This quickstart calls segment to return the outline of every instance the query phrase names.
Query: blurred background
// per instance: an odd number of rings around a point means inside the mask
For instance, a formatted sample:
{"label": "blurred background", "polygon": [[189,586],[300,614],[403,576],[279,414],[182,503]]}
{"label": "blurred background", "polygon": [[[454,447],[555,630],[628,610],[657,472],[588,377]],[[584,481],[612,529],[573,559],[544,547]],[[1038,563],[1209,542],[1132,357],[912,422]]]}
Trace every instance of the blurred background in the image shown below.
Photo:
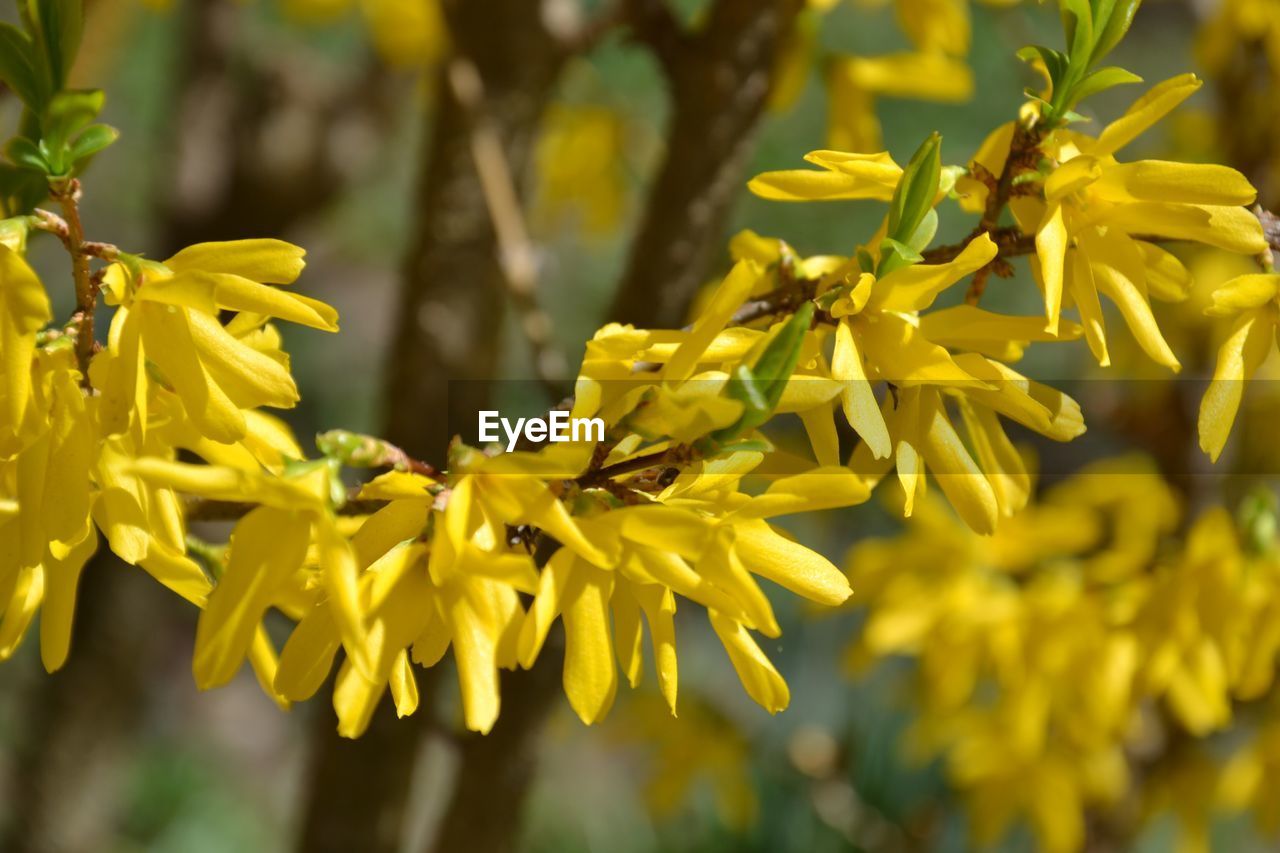
{"label": "blurred background", "polygon": [[[283,328],[304,402],[287,416],[300,437],[333,427],[379,433],[434,462],[448,443],[448,413],[488,395],[506,409],[538,411],[566,390],[587,338],[606,320],[678,327],[702,286],[727,266],[727,238],[742,228],[785,239],[802,254],[849,253],[876,229],[884,206],[860,201],[786,205],[749,196],[744,182],[763,169],[797,168],[805,152],[827,146],[889,151],[902,163],[931,130],[942,131],[944,163],[964,164],[989,131],[1014,117],[1036,75],[1013,54],[1026,43],[1061,44],[1053,6],[939,2],[836,2],[543,0],[170,0],[88,0],[88,30],[75,82],[108,91],[106,118],[124,137],[100,157],[83,182],[87,234],[158,259],[193,241],[276,235],[308,248],[308,267],[298,286],[340,310],[340,336]],[[0,670],[0,849],[94,851],[443,850],[453,825],[480,850],[502,841],[523,850],[971,850],[968,818],[937,761],[910,761],[901,743],[914,713],[904,691],[911,664],[893,660],[852,674],[845,658],[865,619],[857,607],[823,614],[776,596],[785,639],[763,643],[792,688],[792,708],[772,719],[748,701],[702,620],[681,620],[681,717],[670,719],[650,682],[623,694],[607,723],[581,727],[558,692],[558,673],[504,686],[504,717],[487,745],[456,735],[457,697],[450,673],[423,682],[431,712],[400,722],[386,712],[358,745],[338,743],[327,691],[285,715],[261,694],[247,669],[232,686],[198,695],[189,671],[196,612],[135,572],[102,558],[86,572],[73,656],[64,671],[46,677],[32,646]],[[1276,205],[1276,56],[1221,21],[1247,5],[1264,21],[1280,19],[1275,3],[1149,0],[1113,61],[1153,82],[1194,70],[1210,82],[1188,105],[1125,154],[1227,162],[1246,172]],[[1194,405],[1200,390],[1140,382],[1083,387],[1091,434],[1041,462],[1046,483],[1115,451],[1145,450],[1175,483],[1195,474]],[[837,562],[856,541],[896,530],[891,513],[874,506],[809,518],[791,530]],[[967,69],[920,86],[847,66],[848,58],[935,54]],[[1211,369],[1213,350],[1189,307],[1163,306],[1192,385]],[[1032,350],[1023,368],[1036,377],[1091,376],[1084,344]],[[1038,314],[1041,299],[1024,267],[1015,280],[996,282],[985,307]],[[1136,835],[1095,849],[1173,850],[1178,827],[1157,815]],[[1222,849],[1270,849],[1241,818],[1213,826]],[[67,274],[56,246],[36,241],[32,258],[52,291]],[[1244,428],[1236,471],[1263,470],[1268,442]],[[1137,92],[1122,88],[1090,102],[1104,122],[1120,113]],[[1241,493],[1226,481],[1183,495],[1190,506]],[[1036,849],[1036,836],[1017,825],[997,843],[1001,850]],[[963,237],[973,223],[944,215],[940,243]],[[1128,379],[1157,378],[1137,357],[1119,357]],[[1235,261],[1191,256],[1220,282]],[[0,122],[17,121],[13,98],[0,98]]]}

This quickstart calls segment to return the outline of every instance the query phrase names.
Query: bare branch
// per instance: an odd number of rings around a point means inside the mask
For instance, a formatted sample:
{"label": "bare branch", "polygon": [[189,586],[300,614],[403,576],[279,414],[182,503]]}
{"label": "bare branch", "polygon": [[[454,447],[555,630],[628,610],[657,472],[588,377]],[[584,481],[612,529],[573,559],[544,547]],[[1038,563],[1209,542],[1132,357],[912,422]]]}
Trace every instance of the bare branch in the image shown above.
{"label": "bare branch", "polygon": [[525,221],[513,174],[498,133],[486,110],[484,85],[476,66],[460,55],[450,62],[446,73],[453,95],[464,111],[470,134],[471,151],[488,211],[495,233],[500,266],[504,274],[510,295],[520,315],[520,326],[532,350],[534,372],[553,399],[564,395],[563,384],[567,368],[564,358],[552,345],[552,324],[549,316],[537,301],[538,256]]}

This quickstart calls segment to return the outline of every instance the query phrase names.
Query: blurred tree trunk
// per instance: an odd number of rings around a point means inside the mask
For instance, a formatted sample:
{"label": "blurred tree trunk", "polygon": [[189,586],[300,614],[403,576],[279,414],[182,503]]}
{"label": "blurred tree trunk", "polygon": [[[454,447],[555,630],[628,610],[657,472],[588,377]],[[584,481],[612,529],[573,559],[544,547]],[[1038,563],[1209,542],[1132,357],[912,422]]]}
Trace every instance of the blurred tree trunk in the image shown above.
{"label": "blurred tree trunk", "polygon": [[[455,95],[446,61],[436,78],[436,109],[425,151],[417,198],[416,220],[398,309],[385,390],[386,436],[418,458],[443,465],[450,435],[450,416],[469,414],[485,406],[501,355],[507,286],[490,215],[471,148],[473,117]],[[444,4],[456,55],[474,66],[483,84],[486,116],[498,134],[510,171],[520,185],[528,169],[533,140],[548,97],[566,57],[559,41],[542,25],[541,3],[530,0],[461,0]]]}
{"label": "blurred tree trunk", "polygon": [[[332,131],[336,125],[363,122],[379,126],[391,120],[395,93],[380,64],[371,62],[356,74],[347,90],[319,91],[276,57],[236,56],[240,8],[215,0],[195,0],[181,8],[174,129],[169,179],[158,181],[157,220],[162,224],[153,240],[154,256],[162,258],[193,242],[286,234],[304,219],[317,214],[342,191],[352,173],[337,158]],[[0,833],[0,851],[90,850],[108,847],[124,807],[119,765],[128,760],[152,690],[148,678],[169,663],[170,650],[156,635],[182,637],[188,645],[196,616],[187,605],[109,553],[104,542],[84,573],[79,592],[71,653],[64,670],[39,682],[24,700],[21,743],[9,776],[9,822]],[[294,133],[284,138],[271,130],[292,125]],[[110,241],[111,233],[93,234]]]}
{"label": "blurred tree trunk", "polygon": [[688,308],[699,287],[705,283],[718,254],[730,205],[741,189],[759,121],[771,89],[773,71],[802,4],[799,0],[722,0],[713,5],[704,27],[694,35],[671,37],[669,18],[655,0],[632,0],[644,12],[642,35],[654,45],[669,75],[674,111],[667,138],[665,159],[651,191],[639,231],[632,245],[628,264],[608,319],[653,328],[678,328],[686,322]]}
{"label": "blurred tree trunk", "polygon": [[[662,3],[627,4],[631,27],[659,56],[668,73],[676,106],[667,159],[653,192],[615,315],[639,323],[679,323],[719,244],[726,210],[741,183],[754,129],[762,111],[777,53],[799,10],[799,0],[721,0],[713,7],[706,31],[686,37]],[[506,288],[495,238],[471,150],[470,120],[448,84],[445,69],[437,83],[438,104],[418,198],[417,232],[406,271],[386,391],[388,438],[425,460],[442,464],[452,422],[486,405],[500,355]],[[489,736],[464,735],[456,741],[460,760],[445,811],[430,848],[438,853],[463,849],[502,851],[513,849],[519,837],[521,809],[535,774],[538,733],[559,693],[559,658],[550,647],[533,671],[503,674],[503,713]],[[403,828],[409,781],[423,723],[397,722],[385,702],[368,734],[358,742],[342,743],[330,726],[320,728],[299,850],[392,850]],[[450,3],[447,14],[458,54],[474,65],[484,86],[486,114],[496,125],[510,169],[519,181],[527,173],[532,137],[565,55],[543,27],[539,4],[523,0]]]}
{"label": "blurred tree trunk", "polygon": [[[635,323],[680,323],[722,237],[724,215],[742,181],[754,129],[762,112],[778,51],[801,5],[794,0],[720,0],[712,8],[706,31],[694,36],[684,35],[663,4],[643,0],[623,5],[635,36],[649,45],[667,70],[676,107],[665,165],[648,198],[642,231],[632,248],[632,260],[614,316]],[[457,850],[510,851],[518,844],[522,807],[535,776],[538,735],[560,691],[560,653],[549,647],[532,671],[503,674],[503,713],[489,736],[466,735],[458,743],[461,760],[442,821],[429,848],[432,853],[450,853]]]}
{"label": "blurred tree trunk", "polygon": [[[386,438],[417,457],[443,466],[450,436],[450,419],[487,407],[501,356],[507,288],[490,213],[472,152],[474,116],[455,95],[446,61],[436,78],[436,109],[423,153],[411,247],[407,259],[385,389]],[[382,702],[367,733],[356,742],[339,738],[330,712],[319,713],[312,741],[313,762],[297,849],[304,851],[396,851],[400,846],[411,777],[424,725],[429,725],[432,709],[428,701],[413,720],[397,720],[389,702]],[[444,5],[457,58],[472,63],[483,84],[485,116],[498,134],[509,168],[519,184],[528,170],[532,143],[546,102],[567,54],[541,20],[541,4],[530,0],[458,0]],[[516,725],[500,720],[490,737],[497,746]],[[439,677],[433,669],[424,679],[425,695],[433,698]],[[508,698],[503,705],[514,718],[519,711]],[[463,764],[472,760],[465,745]]]}

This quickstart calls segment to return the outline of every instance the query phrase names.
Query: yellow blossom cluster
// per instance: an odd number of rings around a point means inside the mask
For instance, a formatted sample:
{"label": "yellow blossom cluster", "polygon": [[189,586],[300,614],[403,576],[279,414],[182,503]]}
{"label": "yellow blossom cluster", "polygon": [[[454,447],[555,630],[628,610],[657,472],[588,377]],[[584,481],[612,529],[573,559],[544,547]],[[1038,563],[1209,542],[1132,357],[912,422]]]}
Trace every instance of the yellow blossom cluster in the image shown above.
{"label": "yellow blossom cluster", "polygon": [[[1280,565],[1274,540],[1250,541],[1223,508],[1208,509],[1195,520],[1182,540],[1172,538],[1181,516],[1180,500],[1168,485],[1136,459],[1103,461],[1046,491],[1041,500],[1012,518],[991,538],[976,539],[936,502],[921,508],[902,535],[859,543],[849,555],[849,573],[867,617],[848,658],[855,671],[890,657],[913,659],[911,702],[919,715],[907,736],[907,748],[920,760],[941,757],[970,814],[976,840],[992,844],[1019,819],[1030,823],[1044,851],[1081,850],[1087,822],[1120,807],[1145,768],[1144,743],[1181,738],[1193,742],[1227,729],[1272,687],[1279,649]],[[1263,804],[1273,784],[1273,738],[1262,735],[1206,775],[1204,802],[1168,803],[1150,786],[1148,812],[1171,807],[1186,824],[1198,826],[1200,809],[1237,809]]]}
{"label": "yellow blossom cluster", "polygon": [[[79,573],[100,543],[200,608],[192,671],[202,689],[228,683],[248,662],[267,694],[282,706],[314,696],[337,667],[332,696],[341,734],[358,737],[387,692],[403,717],[419,708],[417,673],[453,653],[466,727],[487,733],[500,715],[499,670],[533,667],[562,622],[564,694],[586,724],[608,715],[621,682],[640,683],[647,644],[660,693],[673,714],[678,700],[677,605],[704,613],[750,698],[772,713],[789,705],[789,688],[755,638],[780,636],[768,584],[827,606],[841,605],[852,593],[844,572],[772,525],[781,516],[860,505],[892,472],[913,531],[894,543],[863,546],[853,574],[874,614],[866,639],[873,654],[919,654],[930,691],[922,744],[951,758],[985,836],[1028,813],[1051,848],[1076,846],[1083,804],[1109,801],[1123,782],[1124,731],[1141,696],[1160,700],[1193,735],[1225,725],[1233,703],[1266,690],[1274,651],[1268,574],[1237,548],[1223,513],[1207,513],[1176,558],[1158,548],[1178,512],[1152,477],[1119,487],[1096,471],[1032,505],[1032,469],[1007,432],[1010,424],[1062,443],[1084,432],[1084,415],[1073,398],[1014,369],[1030,345],[1084,339],[1102,364],[1108,360],[1099,292],[1116,304],[1135,338],[1158,364],[1179,365],[1154,320],[1149,299],[1183,297],[1189,273],[1159,242],[1193,241],[1252,256],[1267,247],[1246,179],[1224,167],[1116,159],[1115,154],[1198,86],[1186,76],[1156,86],[1095,137],[1071,129],[1079,99],[1133,77],[1095,64],[1126,32],[1137,3],[1068,1],[1070,52],[1033,48],[1051,87],[987,140],[967,166],[944,166],[936,133],[902,167],[887,153],[813,151],[809,169],[764,173],[749,185],[761,197],[786,201],[865,199],[886,203],[882,224],[850,253],[799,257],[787,242],[743,231],[730,242],[731,267],[683,330],[656,330],[609,323],[587,341],[569,415],[602,421],[604,437],[507,450],[454,442],[440,471],[377,439],[333,431],[319,436],[314,459],[267,409],[288,409],[299,399],[276,321],[336,332],[336,310],[292,288],[303,269],[303,250],[273,238],[194,245],[159,263],[84,238],[78,214],[81,168],[116,136],[89,123],[102,97],[54,91],[56,81],[16,81],[41,139],[17,138],[7,149],[67,218],[33,207],[0,225],[0,656],[10,656],[39,613],[42,660],[51,671],[67,660]],[[1205,404],[1201,431],[1215,456],[1277,316],[1275,275],[1239,278],[1218,290],[1213,311],[1241,315]],[[47,292],[23,255],[30,230],[56,233],[72,257],[78,311],[55,327]],[[1026,255],[1044,295],[1045,316],[1005,316],[977,305],[990,276],[1011,277],[1017,255]],[[933,245],[951,201],[981,218],[961,243]],[[773,425],[790,413],[803,425],[812,453],[780,450]],[[112,310],[105,346],[95,345],[92,325],[99,294]],[[235,521],[226,542],[205,542],[207,518]],[[1000,687],[991,709],[974,701],[984,683]],[[956,526],[934,500],[935,485],[964,523]],[[348,468],[380,469],[354,490]],[[284,622],[289,636],[278,649],[266,624]]]}

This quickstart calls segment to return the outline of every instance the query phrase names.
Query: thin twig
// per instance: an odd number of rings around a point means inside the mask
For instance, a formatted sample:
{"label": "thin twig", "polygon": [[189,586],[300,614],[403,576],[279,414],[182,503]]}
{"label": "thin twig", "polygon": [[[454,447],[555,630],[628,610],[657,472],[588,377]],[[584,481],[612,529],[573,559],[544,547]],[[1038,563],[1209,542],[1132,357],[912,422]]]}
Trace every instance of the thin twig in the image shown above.
{"label": "thin twig", "polygon": [[95,350],[94,324],[98,287],[93,278],[89,266],[90,253],[86,248],[83,228],[79,213],[80,186],[78,180],[73,179],[55,188],[52,194],[54,199],[58,201],[63,213],[66,234],[57,231],[71,257],[76,297],[76,311],[73,317],[77,330],[75,353],[81,374],[81,384],[85,389],[90,389],[89,364]]}
{"label": "thin twig", "polygon": [[498,246],[499,262],[511,297],[520,315],[520,325],[532,351],[534,372],[553,398],[562,397],[567,367],[562,355],[552,347],[552,323],[537,301],[538,253],[529,235],[513,175],[496,127],[486,113],[484,87],[475,65],[465,58],[458,57],[451,60],[446,73],[453,95],[466,113],[470,136],[470,147]]}

